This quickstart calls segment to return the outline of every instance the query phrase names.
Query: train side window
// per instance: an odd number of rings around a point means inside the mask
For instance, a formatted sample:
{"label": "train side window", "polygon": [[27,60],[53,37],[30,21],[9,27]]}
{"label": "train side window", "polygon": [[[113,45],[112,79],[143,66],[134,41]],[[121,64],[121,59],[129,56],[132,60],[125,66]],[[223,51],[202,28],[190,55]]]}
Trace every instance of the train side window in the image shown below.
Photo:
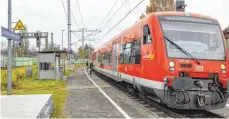
{"label": "train side window", "polygon": [[121,45],[120,50],[120,64],[123,64],[124,62],[124,45]]}
{"label": "train side window", "polygon": [[131,49],[130,64],[140,64],[140,62],[141,50],[140,52],[141,48],[140,49],[141,45],[141,38],[140,38],[136,40],[132,43]]}
{"label": "train side window", "polygon": [[147,25],[145,25],[143,29],[143,44],[148,44],[152,42],[152,38],[150,32],[149,26]]}
{"label": "train side window", "polygon": [[141,50],[141,38],[140,38],[136,40],[135,53],[135,64],[140,64]]}
{"label": "train side window", "polygon": [[127,43],[129,44],[125,44],[124,51],[124,64],[129,64],[130,62],[130,57],[131,47],[131,43]]}
{"label": "train side window", "polygon": [[108,61],[108,65],[111,65],[111,53],[110,51],[107,55]]}

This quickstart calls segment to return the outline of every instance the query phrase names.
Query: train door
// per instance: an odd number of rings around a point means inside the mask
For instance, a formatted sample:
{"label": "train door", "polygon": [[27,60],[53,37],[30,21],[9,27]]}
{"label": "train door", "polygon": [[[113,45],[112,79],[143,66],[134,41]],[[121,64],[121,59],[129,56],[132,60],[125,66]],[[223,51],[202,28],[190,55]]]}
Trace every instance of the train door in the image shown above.
{"label": "train door", "polygon": [[229,38],[227,38],[226,41],[228,52],[228,56],[229,54]]}
{"label": "train door", "polygon": [[98,66],[98,52],[95,52],[95,66],[99,67]]}
{"label": "train door", "polygon": [[142,52],[142,64],[141,73],[140,75],[148,79],[150,79],[150,76],[151,78],[153,72],[152,72],[151,68],[152,70],[152,62],[154,58],[153,49],[153,45],[152,32],[151,32],[149,27],[148,25],[144,25],[143,30],[143,37]]}
{"label": "train door", "polygon": [[112,73],[114,77],[115,75],[114,79],[117,75],[118,77],[118,55],[119,43],[115,43],[117,44],[113,44],[113,51],[112,62],[113,60],[112,65]]}

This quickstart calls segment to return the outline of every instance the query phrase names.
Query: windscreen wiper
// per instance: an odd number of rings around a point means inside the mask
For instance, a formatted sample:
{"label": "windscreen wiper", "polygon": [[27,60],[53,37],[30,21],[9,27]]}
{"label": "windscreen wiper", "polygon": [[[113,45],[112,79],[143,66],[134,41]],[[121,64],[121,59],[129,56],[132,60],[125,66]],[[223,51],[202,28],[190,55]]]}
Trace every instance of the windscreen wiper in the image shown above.
{"label": "windscreen wiper", "polygon": [[188,52],[184,49],[172,41],[166,37],[164,35],[164,38],[168,41],[174,46],[188,56],[192,59],[196,61],[198,64],[199,66],[200,64],[201,63]]}

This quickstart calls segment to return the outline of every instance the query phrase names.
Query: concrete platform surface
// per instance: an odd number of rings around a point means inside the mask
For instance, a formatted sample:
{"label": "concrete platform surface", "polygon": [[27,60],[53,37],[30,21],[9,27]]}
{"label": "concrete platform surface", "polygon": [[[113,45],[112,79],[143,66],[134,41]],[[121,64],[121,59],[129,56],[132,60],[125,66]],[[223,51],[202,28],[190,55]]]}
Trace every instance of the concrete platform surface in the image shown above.
{"label": "concrete platform surface", "polygon": [[[135,118],[156,118],[160,117],[156,113],[152,112],[149,108],[145,107],[132,99],[102,80],[97,77],[98,76],[93,75],[89,75],[91,79],[88,78],[83,67],[77,68],[77,72],[74,72],[72,76],[70,76],[67,80],[67,85],[66,90],[68,90],[69,94],[65,103],[65,114],[70,118],[124,118],[128,117]],[[93,80],[94,84],[93,84],[91,80]]]}
{"label": "concrete platform surface", "polygon": [[35,95],[8,95],[0,96],[1,104],[1,118],[47,118],[51,115],[53,108],[52,94],[37,94]]}

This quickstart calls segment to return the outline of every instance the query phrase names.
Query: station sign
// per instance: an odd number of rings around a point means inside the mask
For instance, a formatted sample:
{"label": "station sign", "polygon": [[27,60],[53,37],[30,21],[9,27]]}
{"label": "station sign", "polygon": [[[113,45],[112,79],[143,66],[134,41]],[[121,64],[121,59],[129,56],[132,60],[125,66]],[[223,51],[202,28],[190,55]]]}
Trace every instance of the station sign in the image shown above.
{"label": "station sign", "polygon": [[1,36],[5,37],[5,38],[13,40],[19,42],[21,42],[21,38],[20,35],[19,35],[16,33],[15,33],[12,31],[8,29],[1,26]]}

